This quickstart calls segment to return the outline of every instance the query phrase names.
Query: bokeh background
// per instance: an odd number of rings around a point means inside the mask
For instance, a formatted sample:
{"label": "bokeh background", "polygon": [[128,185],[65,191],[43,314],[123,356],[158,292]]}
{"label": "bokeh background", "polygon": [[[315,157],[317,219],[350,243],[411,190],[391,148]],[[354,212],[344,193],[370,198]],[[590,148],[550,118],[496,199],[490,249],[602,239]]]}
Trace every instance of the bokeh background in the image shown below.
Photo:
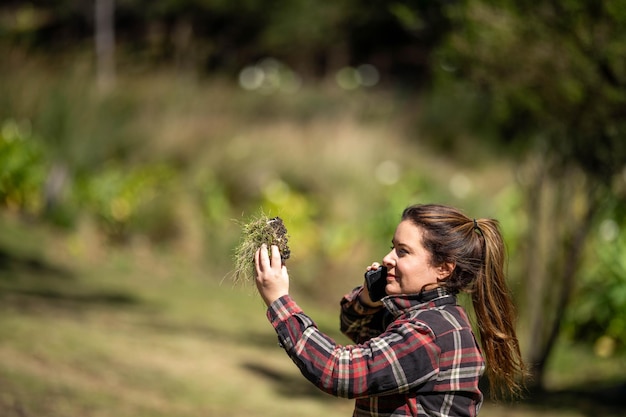
{"label": "bokeh background", "polygon": [[305,416],[350,416],[353,402],[326,396],[308,384],[279,347],[252,282],[232,282],[233,252],[240,238],[241,224],[261,212],[285,219],[292,255],[289,264],[293,295],[324,331],[346,344],[338,329],[338,300],[361,281],[365,266],[385,255],[401,210],[412,203],[435,202],[459,206],[471,217],[498,218],[507,241],[509,282],[517,303],[522,349],[534,375],[524,399],[484,404],[484,416],[624,416],[626,389],[626,1],[573,0],[533,2],[527,0],[373,1],[176,0],[2,1],[0,11],[0,415],[5,416]]}

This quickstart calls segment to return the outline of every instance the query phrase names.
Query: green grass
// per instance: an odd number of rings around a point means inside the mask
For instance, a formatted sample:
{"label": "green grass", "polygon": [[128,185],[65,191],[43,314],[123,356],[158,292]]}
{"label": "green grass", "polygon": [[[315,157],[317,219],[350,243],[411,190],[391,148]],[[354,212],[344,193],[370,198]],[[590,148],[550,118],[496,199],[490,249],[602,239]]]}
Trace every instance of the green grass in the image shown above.
{"label": "green grass", "polygon": [[[20,256],[3,263],[0,287],[0,412],[3,417],[34,416],[113,416],[118,417],[268,416],[284,415],[337,417],[351,415],[352,401],[333,398],[318,391],[304,379],[277,344],[275,334],[266,319],[264,305],[252,285],[236,285],[224,278],[229,271],[181,261],[180,254],[141,248],[108,249],[94,261],[94,256],[73,255],[73,237],[4,219],[0,228],[5,236],[37,236],[37,239],[0,239],[0,249],[19,247]],[[512,405],[487,403],[481,416],[544,416],[583,417],[585,411],[544,401],[538,405],[531,402]],[[299,299],[308,313],[317,320],[320,327],[343,343],[347,341],[337,332],[337,309],[323,308],[300,293]],[[552,371],[578,382],[583,381],[591,366],[571,367],[573,360],[582,363],[592,359],[586,351],[568,349],[563,367]]]}

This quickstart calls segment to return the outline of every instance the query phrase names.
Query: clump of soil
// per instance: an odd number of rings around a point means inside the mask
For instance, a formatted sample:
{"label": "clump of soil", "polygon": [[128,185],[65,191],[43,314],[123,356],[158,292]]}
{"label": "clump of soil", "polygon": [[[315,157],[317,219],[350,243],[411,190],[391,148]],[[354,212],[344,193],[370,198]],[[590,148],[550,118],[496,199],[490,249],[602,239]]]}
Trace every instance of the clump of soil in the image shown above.
{"label": "clump of soil", "polygon": [[283,263],[290,257],[290,250],[288,246],[288,236],[286,227],[282,219],[278,217],[269,218],[263,213],[252,219],[246,223],[242,224],[242,233],[240,241],[235,250],[235,268],[233,276],[235,282],[248,281],[253,280],[256,275],[254,260],[254,255],[256,251],[264,242],[267,246],[269,251],[271,245],[277,245],[280,251],[281,259]]}

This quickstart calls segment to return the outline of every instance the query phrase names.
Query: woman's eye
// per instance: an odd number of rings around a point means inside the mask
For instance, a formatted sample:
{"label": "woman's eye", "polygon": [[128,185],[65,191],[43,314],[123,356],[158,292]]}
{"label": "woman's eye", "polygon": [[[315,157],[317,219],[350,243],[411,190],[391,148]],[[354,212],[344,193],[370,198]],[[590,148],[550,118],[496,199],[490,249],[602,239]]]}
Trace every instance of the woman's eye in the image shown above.
{"label": "woman's eye", "polygon": [[396,253],[400,256],[401,256],[405,255],[409,253],[408,250],[407,250],[403,248],[399,248],[401,249],[396,249]]}
{"label": "woman's eye", "polygon": [[393,252],[394,249],[396,253],[399,257],[400,256],[407,254],[409,252],[405,249],[400,247],[401,248],[398,248],[392,245],[390,248]]}

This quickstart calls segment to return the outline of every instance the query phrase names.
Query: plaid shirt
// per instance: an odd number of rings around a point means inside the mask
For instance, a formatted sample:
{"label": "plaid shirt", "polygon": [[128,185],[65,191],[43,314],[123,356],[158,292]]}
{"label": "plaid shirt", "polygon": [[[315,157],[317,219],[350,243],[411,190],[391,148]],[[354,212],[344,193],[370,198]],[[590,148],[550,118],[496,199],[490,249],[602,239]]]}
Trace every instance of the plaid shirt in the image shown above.
{"label": "plaid shirt", "polygon": [[289,295],[283,296],[271,305],[267,314],[278,335],[279,342],[306,378],[327,393],[340,397],[357,399],[353,416],[476,416],[482,403],[482,395],[478,387],[478,381],[484,370],[484,363],[464,310],[456,304],[456,297],[439,288],[416,295],[389,296],[383,299],[384,309],[364,309],[357,300],[360,287],[342,298],[341,328],[343,332],[355,341],[356,345],[341,346],[317,329],[316,325],[299,307]]}

